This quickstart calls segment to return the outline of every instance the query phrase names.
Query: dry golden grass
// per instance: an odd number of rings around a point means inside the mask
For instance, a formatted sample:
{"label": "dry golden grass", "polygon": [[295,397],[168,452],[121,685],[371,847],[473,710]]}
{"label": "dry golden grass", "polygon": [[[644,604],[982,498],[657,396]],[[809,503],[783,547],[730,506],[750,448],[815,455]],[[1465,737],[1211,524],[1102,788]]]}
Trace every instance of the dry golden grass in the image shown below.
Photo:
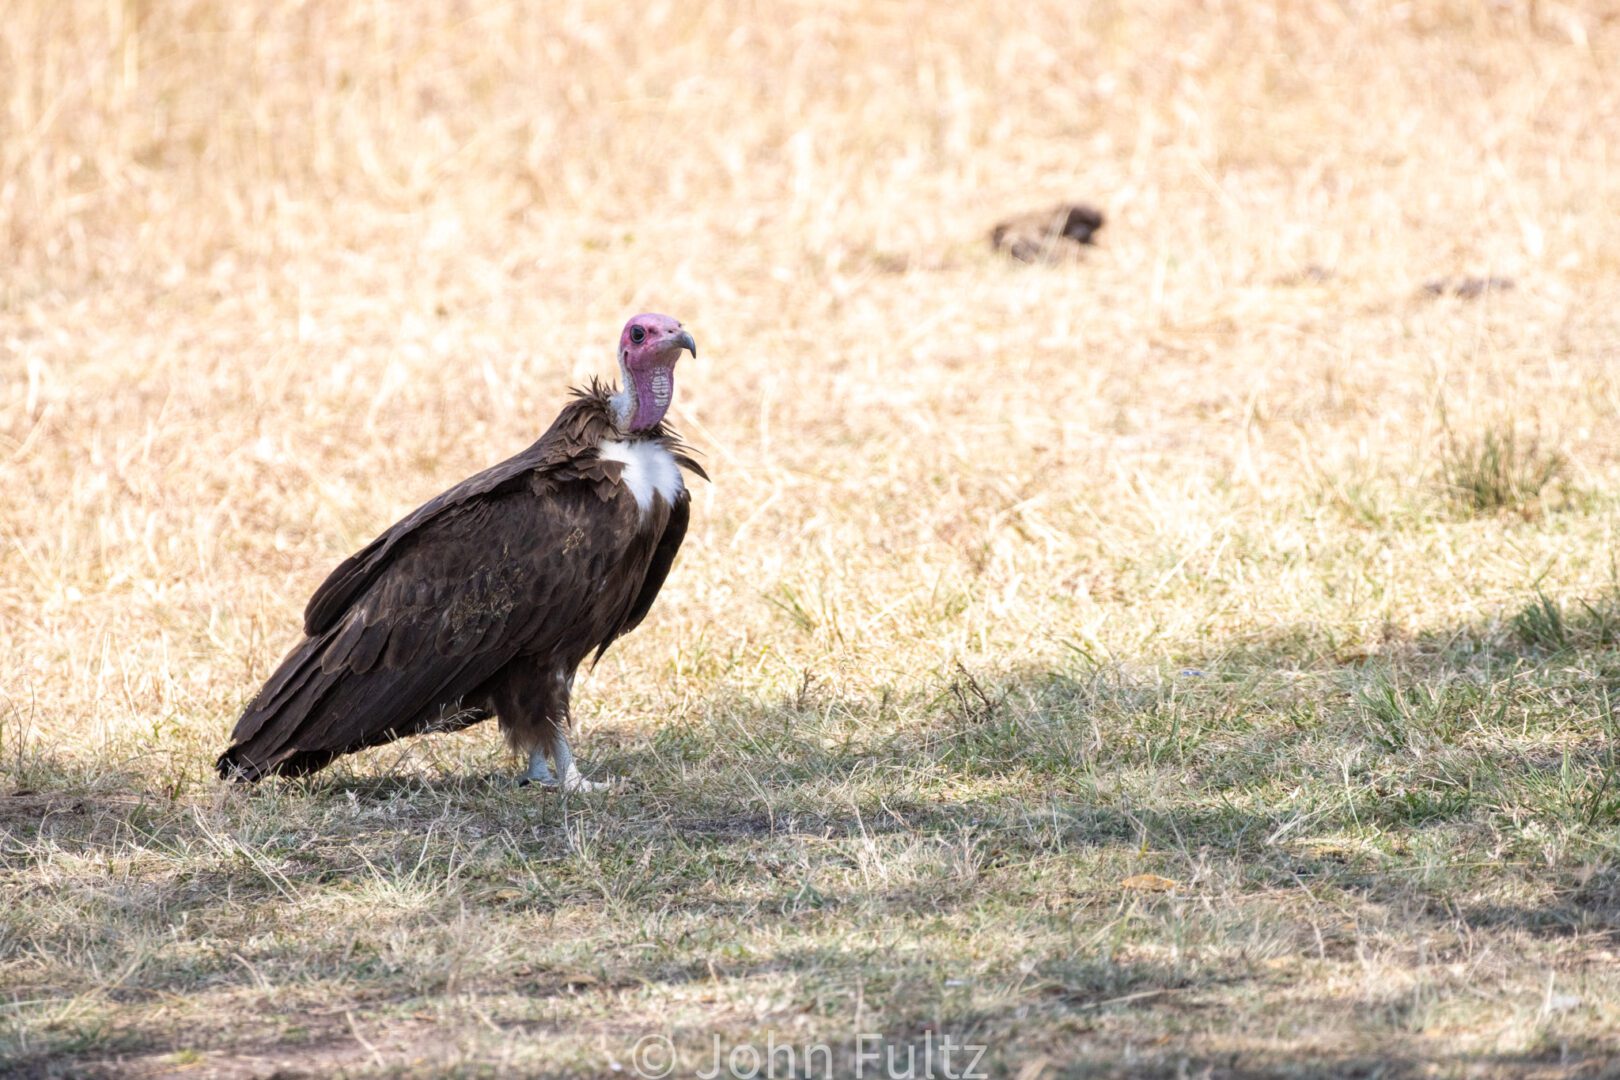
{"label": "dry golden grass", "polygon": [[[1620,1049],[1620,777],[1614,764],[1620,415],[1620,14],[1605,4],[1474,2],[685,4],[11,0],[0,27],[0,1056],[20,1075],[601,1075],[654,1032],[698,1068],[711,1044],[828,1043],[848,1072],[862,1031],[911,1045],[932,1031],[987,1044],[992,1074],[1595,1073]],[[241,705],[296,634],[301,603],[330,566],[412,505],[530,441],[576,381],[611,372],[611,341],[628,312],[668,310],[695,330],[703,358],[683,365],[673,419],[712,466],[681,561],[652,618],[582,688],[585,760],[642,781],[621,798],[555,801],[482,780],[512,768],[490,729],[384,747],[301,784],[222,792],[208,768]],[[998,217],[1068,198],[1098,203],[1110,221],[1083,261],[1032,268],[994,258],[983,236]],[[1470,441],[1507,432],[1567,460],[1558,483],[1475,514],[1451,496]],[[1452,276],[1511,277],[1517,287],[1468,300],[1428,295],[1424,282]],[[1119,886],[1144,872],[1177,882],[1170,893]]]}

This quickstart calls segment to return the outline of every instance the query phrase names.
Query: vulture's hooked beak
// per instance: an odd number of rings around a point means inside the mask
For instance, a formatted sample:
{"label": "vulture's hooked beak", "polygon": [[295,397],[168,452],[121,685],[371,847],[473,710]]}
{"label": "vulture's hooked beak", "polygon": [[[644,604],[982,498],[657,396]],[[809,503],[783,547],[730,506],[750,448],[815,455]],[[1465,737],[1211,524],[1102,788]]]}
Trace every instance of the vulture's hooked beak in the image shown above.
{"label": "vulture's hooked beak", "polygon": [[697,346],[691,334],[683,329],[678,336],[674,338],[672,344],[677,347],[687,349],[696,359],[697,353]]}

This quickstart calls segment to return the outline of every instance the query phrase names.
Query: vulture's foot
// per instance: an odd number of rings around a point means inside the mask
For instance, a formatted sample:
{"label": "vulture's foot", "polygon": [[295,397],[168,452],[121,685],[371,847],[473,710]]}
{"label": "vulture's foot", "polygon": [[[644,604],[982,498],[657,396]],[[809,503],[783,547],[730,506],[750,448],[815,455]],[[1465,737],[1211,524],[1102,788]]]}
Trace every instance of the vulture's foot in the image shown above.
{"label": "vulture's foot", "polygon": [[572,770],[561,785],[563,791],[573,793],[588,793],[609,791],[621,786],[617,779],[612,778],[602,781],[596,781],[588,780],[576,770]]}
{"label": "vulture's foot", "polygon": [[611,777],[603,781],[594,781],[587,779],[575,769],[560,784],[555,775],[532,776],[527,773],[520,775],[516,781],[518,787],[536,786],[545,791],[559,791],[567,793],[591,793],[613,790],[622,786],[622,782],[617,778]]}
{"label": "vulture's foot", "polygon": [[611,777],[603,781],[588,780],[579,771],[565,737],[559,736],[550,756],[555,760],[555,772],[547,759],[546,751],[538,748],[531,752],[529,768],[519,779],[519,786],[536,785],[546,790],[558,790],[568,793],[587,793],[607,791],[619,785],[619,780]]}

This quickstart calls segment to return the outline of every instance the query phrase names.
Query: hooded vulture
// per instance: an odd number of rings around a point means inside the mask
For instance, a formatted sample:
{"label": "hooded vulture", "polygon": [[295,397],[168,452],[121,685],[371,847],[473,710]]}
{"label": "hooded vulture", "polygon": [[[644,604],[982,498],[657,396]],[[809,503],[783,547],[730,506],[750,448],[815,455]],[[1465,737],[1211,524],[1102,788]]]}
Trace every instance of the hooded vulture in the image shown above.
{"label": "hooded vulture", "polygon": [[623,389],[613,391],[596,382],[579,391],[537,442],[516,456],[474,475],[410,513],[332,571],[305,607],[303,635],[245,709],[216,767],[223,778],[246,781],[313,772],[340,755],[430,730],[456,730],[494,715],[511,747],[529,757],[524,780],[573,791],[603,787],[580,776],[569,745],[571,688],[578,665],[594,651],[596,657],[645,618],[671,566],[688,526],[689,500],[681,469],[708,478],[662,421],[673,395],[673,369],[683,350],[697,355],[693,337],[669,316],[645,313],[628,321],[618,343]]}

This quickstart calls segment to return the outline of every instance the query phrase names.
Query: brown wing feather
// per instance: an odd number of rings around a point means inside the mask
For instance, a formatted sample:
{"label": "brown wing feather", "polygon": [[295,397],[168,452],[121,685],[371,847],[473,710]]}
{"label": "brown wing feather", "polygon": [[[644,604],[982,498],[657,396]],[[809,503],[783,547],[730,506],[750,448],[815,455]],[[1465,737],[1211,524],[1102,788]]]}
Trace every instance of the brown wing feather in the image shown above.
{"label": "brown wing feather", "polygon": [[332,571],[311,597],[305,609],[305,634],[313,636],[328,630],[385,565],[395,546],[443,513],[482,497],[496,495],[531,484],[531,477],[565,468],[569,462],[587,456],[612,426],[606,410],[606,389],[594,384],[590,391],[565,407],[544,435],[524,451],[471,477],[414,510]]}
{"label": "brown wing feather", "polygon": [[650,557],[636,523],[639,512],[629,492],[603,501],[591,483],[560,483],[540,497],[528,492],[488,497],[437,516],[395,547],[387,562],[331,628],[298,646],[243,715],[219,766],[222,773],[254,779],[272,772],[295,772],[325,764],[331,757],[439,725],[468,706],[480,709],[483,685],[519,656],[572,655],[574,659],[612,633],[634,596]]}
{"label": "brown wing feather", "polygon": [[635,629],[647,616],[671,568],[688,528],[690,513],[690,498],[683,490],[670,510],[668,520],[653,551],[644,580],[623,622],[614,629],[612,637],[602,643],[595,655],[598,661],[612,640]]}

